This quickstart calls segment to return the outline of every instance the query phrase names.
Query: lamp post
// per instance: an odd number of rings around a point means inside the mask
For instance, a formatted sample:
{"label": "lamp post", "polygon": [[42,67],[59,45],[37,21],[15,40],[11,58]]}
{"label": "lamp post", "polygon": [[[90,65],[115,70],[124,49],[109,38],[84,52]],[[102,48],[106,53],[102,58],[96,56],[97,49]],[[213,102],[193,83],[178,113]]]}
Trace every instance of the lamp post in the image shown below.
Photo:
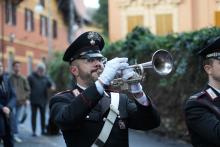
{"label": "lamp post", "polygon": [[52,27],[51,13],[50,0],[47,0],[48,12],[48,25],[47,23],[48,27],[48,58],[51,59],[52,55],[52,36],[53,38],[52,33],[52,29],[51,25]]}
{"label": "lamp post", "polygon": [[[47,36],[48,46],[48,58],[49,60],[52,56],[52,29],[51,25],[52,25],[51,17],[51,13],[50,0],[47,0],[47,4],[46,2],[48,10],[47,13],[48,17],[47,21],[48,19],[47,24],[48,32]],[[35,7],[35,11],[38,13],[42,12],[44,9],[40,2],[40,0],[37,5]]]}
{"label": "lamp post", "polygon": [[68,39],[69,43],[73,43],[72,42],[74,39],[74,31],[75,33],[74,27],[75,21],[74,23],[75,17],[74,11],[75,7],[74,9],[74,2],[76,1],[72,0],[69,0],[69,32],[68,37],[69,35]]}

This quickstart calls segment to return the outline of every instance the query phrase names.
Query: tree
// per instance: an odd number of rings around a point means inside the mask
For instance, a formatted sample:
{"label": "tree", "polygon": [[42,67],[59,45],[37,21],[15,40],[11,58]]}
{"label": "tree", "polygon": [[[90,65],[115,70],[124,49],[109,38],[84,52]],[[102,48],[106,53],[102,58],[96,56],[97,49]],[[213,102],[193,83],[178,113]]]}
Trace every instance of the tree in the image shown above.
{"label": "tree", "polygon": [[93,18],[97,24],[98,25],[102,28],[103,28],[103,34],[106,36],[108,36],[108,0],[99,0],[100,5],[99,9],[98,9],[93,17]]}

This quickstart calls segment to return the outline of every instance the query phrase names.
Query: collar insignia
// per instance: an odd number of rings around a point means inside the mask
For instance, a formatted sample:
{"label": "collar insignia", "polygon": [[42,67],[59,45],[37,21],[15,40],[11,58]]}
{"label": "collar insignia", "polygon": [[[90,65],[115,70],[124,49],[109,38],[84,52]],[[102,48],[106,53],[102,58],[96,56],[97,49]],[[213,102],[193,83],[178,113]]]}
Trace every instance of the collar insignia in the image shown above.
{"label": "collar insignia", "polygon": [[73,93],[76,98],[80,93],[78,89],[75,89],[71,92]]}
{"label": "collar insignia", "polygon": [[217,96],[214,91],[210,88],[206,90],[206,91],[210,97],[214,100],[216,97],[217,99]]}

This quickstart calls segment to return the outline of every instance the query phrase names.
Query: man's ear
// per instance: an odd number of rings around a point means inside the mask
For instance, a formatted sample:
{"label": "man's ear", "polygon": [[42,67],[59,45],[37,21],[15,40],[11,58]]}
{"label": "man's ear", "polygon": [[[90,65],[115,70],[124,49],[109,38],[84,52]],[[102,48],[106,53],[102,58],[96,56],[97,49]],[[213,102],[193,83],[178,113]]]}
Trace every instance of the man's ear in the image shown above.
{"label": "man's ear", "polygon": [[78,76],[78,67],[74,65],[72,66],[70,66],[70,71],[74,76]]}
{"label": "man's ear", "polygon": [[207,74],[211,74],[212,66],[207,64],[205,65],[204,66],[204,70],[205,70]]}

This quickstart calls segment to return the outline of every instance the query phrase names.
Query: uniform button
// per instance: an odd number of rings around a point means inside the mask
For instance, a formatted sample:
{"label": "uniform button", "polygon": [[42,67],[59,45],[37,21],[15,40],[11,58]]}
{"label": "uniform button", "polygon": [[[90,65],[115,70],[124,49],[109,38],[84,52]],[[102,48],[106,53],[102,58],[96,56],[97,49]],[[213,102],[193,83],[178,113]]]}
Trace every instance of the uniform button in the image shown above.
{"label": "uniform button", "polygon": [[87,115],[86,117],[88,120],[89,116],[89,115]]}
{"label": "uniform button", "polygon": [[104,116],[103,121],[106,121],[106,118]]}
{"label": "uniform button", "polygon": [[116,116],[119,118],[120,118],[120,115]]}

